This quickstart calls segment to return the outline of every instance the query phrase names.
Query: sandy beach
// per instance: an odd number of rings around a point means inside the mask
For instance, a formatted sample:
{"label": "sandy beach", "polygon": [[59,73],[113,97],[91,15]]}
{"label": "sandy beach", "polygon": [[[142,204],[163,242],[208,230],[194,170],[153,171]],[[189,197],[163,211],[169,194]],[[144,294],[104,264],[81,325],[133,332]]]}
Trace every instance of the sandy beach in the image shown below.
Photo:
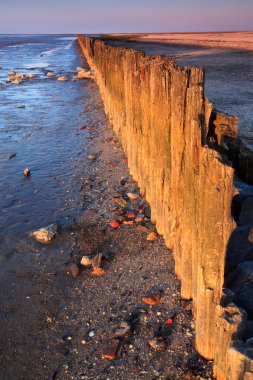
{"label": "sandy beach", "polygon": [[241,31],[239,32],[222,32],[188,33],[161,33],[139,34],[114,34],[114,36],[128,36],[132,39],[140,41],[158,42],[197,45],[215,47],[224,47],[234,49],[239,49],[253,51],[253,31]]}

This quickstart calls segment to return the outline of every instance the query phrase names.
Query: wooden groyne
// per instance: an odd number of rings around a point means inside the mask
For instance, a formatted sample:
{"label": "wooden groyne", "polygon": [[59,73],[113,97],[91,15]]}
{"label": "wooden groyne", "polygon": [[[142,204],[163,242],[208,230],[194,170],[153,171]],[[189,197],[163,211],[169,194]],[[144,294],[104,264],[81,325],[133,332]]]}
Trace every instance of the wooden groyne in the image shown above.
{"label": "wooden groyne", "polygon": [[231,203],[234,192],[233,181],[234,171],[226,157],[211,147],[222,147],[224,137],[234,138],[237,132],[236,119],[214,112],[213,107],[204,96],[204,74],[201,68],[186,67],[182,68],[176,65],[174,60],[161,58],[160,56],[149,57],[135,50],[109,46],[105,41],[79,35],[78,40],[84,55],[89,65],[94,70],[109,120],[120,140],[127,156],[130,171],[150,205],[152,213],[152,221],[156,224],[157,230],[163,236],[168,247],[174,249],[175,270],[182,283],[181,292],[183,298],[193,299],[196,322],[196,350],[207,359],[214,359],[214,376],[220,380],[253,379],[253,343],[244,339],[247,317],[246,312],[234,305],[232,292],[224,288],[224,271],[227,246],[232,232],[236,225],[231,215]]}

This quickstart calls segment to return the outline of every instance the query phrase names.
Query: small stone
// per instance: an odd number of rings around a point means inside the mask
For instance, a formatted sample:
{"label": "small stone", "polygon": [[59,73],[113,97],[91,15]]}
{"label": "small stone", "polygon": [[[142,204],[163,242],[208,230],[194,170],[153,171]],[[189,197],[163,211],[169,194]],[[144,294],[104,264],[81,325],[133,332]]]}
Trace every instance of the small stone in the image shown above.
{"label": "small stone", "polygon": [[15,157],[16,155],[16,153],[11,153],[8,158],[9,158],[9,160]]}
{"label": "small stone", "polygon": [[26,75],[25,75],[21,73],[17,73],[16,76],[17,79],[22,79],[20,80],[26,79]]}
{"label": "small stone", "polygon": [[92,330],[88,333],[89,337],[94,337],[95,336],[95,332],[97,331],[94,330]]}
{"label": "small stone", "polygon": [[116,329],[115,333],[115,337],[122,339],[131,332],[131,326],[128,322],[124,321],[122,323],[121,321]]}
{"label": "small stone", "polygon": [[94,155],[88,155],[87,158],[89,160],[96,160],[97,157]]}
{"label": "small stone", "polygon": [[26,76],[31,79],[36,77],[36,74],[32,73],[30,73]]}
{"label": "small stone", "polygon": [[156,233],[152,232],[148,235],[147,239],[148,241],[152,241],[156,240],[158,235]]}
{"label": "small stone", "polygon": [[134,193],[127,193],[127,195],[130,199],[134,200],[138,199],[139,195]]}
{"label": "small stone", "polygon": [[29,168],[25,168],[23,171],[23,173],[26,177],[30,176],[31,172],[30,174],[30,169]]}
{"label": "small stone", "polygon": [[136,224],[137,223],[141,223],[144,219],[145,216],[142,214],[140,214],[138,215],[137,216],[135,219]]}
{"label": "small stone", "polygon": [[150,340],[147,342],[149,346],[158,351],[165,351],[167,347],[167,342],[162,338],[155,338],[151,340]]}
{"label": "small stone", "polygon": [[87,256],[83,256],[81,260],[80,264],[86,267],[91,267],[92,265],[92,260]]}
{"label": "small stone", "polygon": [[69,79],[65,76],[61,76],[56,79],[59,81],[66,81]]}
{"label": "small stone", "polygon": [[47,72],[47,74],[45,74],[49,77],[54,77],[56,74],[52,72]]}
{"label": "small stone", "polygon": [[43,228],[42,228],[38,230],[31,233],[31,237],[32,236],[39,242],[45,244],[49,243],[57,234],[58,232],[58,225],[56,224],[52,224],[47,227]]}
{"label": "small stone", "polygon": [[26,106],[22,104],[18,104],[17,107],[17,108],[22,109],[26,108],[24,107]]}
{"label": "small stone", "polygon": [[126,201],[121,197],[116,197],[112,199],[114,200],[113,201],[122,207],[126,207],[128,205],[127,201]]}
{"label": "small stone", "polygon": [[16,74],[16,72],[14,71],[9,71],[8,74],[8,76],[15,76]]}
{"label": "small stone", "polygon": [[15,85],[18,85],[22,82],[18,79],[15,79],[10,82]]}
{"label": "small stone", "polygon": [[142,297],[142,301],[147,304],[151,306],[153,306],[159,304],[161,300],[161,295],[157,294],[159,295],[152,295],[148,297]]}
{"label": "small stone", "polygon": [[115,339],[113,340],[112,340],[108,346],[108,347],[105,352],[102,356],[105,359],[110,360],[114,360],[116,359],[120,348],[121,342],[119,339]]}

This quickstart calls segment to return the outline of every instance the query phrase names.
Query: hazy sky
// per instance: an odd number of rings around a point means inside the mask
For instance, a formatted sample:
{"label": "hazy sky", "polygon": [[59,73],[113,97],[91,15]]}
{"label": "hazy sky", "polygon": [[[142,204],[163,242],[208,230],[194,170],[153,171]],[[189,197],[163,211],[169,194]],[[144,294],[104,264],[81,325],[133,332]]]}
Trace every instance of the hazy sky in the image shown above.
{"label": "hazy sky", "polygon": [[149,32],[192,31],[253,30],[253,0],[126,0],[10,0],[0,0],[0,33],[96,33],[127,32]]}

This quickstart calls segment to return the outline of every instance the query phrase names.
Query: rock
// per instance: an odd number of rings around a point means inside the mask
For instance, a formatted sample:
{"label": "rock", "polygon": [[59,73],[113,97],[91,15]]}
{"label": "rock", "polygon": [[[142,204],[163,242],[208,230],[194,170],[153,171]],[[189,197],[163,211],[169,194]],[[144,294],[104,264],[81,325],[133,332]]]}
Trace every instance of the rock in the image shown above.
{"label": "rock", "polygon": [[121,341],[118,339],[113,339],[110,343],[105,351],[105,353],[101,356],[105,359],[110,360],[114,360],[116,359],[121,345]]}
{"label": "rock", "polygon": [[137,216],[135,219],[136,224],[137,223],[141,223],[144,219],[145,216],[142,214],[140,214],[138,215]]}
{"label": "rock", "polygon": [[65,76],[61,76],[56,79],[59,81],[68,81],[68,78]]}
{"label": "rock", "polygon": [[87,256],[83,256],[81,260],[80,264],[85,267],[91,267],[92,265],[92,260]]}
{"label": "rock", "polygon": [[151,340],[147,340],[149,341],[147,342],[149,346],[158,351],[165,351],[168,345],[166,341],[162,338],[158,337],[160,338],[155,338]]}
{"label": "rock", "polygon": [[19,85],[21,82],[21,80],[17,79],[15,79],[10,82],[15,85]]}
{"label": "rock", "polygon": [[47,72],[46,76],[47,75],[49,77],[55,77],[56,74],[52,72]]}
{"label": "rock", "polygon": [[113,197],[113,201],[122,207],[126,207],[128,204],[127,200],[126,202],[122,197],[115,197],[114,199]]}
{"label": "rock", "polygon": [[96,160],[97,157],[94,155],[89,155],[88,154],[87,159],[93,161],[91,160]]}
{"label": "rock", "polygon": [[28,177],[29,175],[30,177],[31,172],[30,174],[30,169],[29,168],[25,168],[23,171],[23,174]]}
{"label": "rock", "polygon": [[0,70],[4,69],[2,68],[4,67],[0,66]]}
{"label": "rock", "polygon": [[148,297],[142,297],[142,301],[147,304],[151,306],[153,306],[159,304],[161,300],[161,295],[157,294],[159,295],[152,295]]}
{"label": "rock", "polygon": [[128,211],[126,214],[126,218],[128,219],[132,219],[136,218],[136,214],[134,212]]}
{"label": "rock", "polygon": [[135,200],[139,198],[139,195],[134,193],[127,193],[127,195],[130,199]]}
{"label": "rock", "polygon": [[120,223],[116,220],[113,220],[109,223],[112,228],[119,228],[120,227]]}
{"label": "rock", "polygon": [[89,338],[90,337],[94,337],[96,332],[95,330],[90,330],[88,333]]}
{"label": "rock", "polygon": [[158,235],[154,232],[152,232],[148,235],[147,239],[148,241],[152,241],[156,240]]}
{"label": "rock", "polygon": [[77,66],[76,71],[79,71],[77,72],[81,71],[85,71],[85,69],[81,67]]}
{"label": "rock", "polygon": [[93,271],[90,273],[94,276],[102,276],[106,273],[105,272],[102,268],[96,267],[94,267]]}
{"label": "rock", "polygon": [[70,265],[69,263],[68,270],[69,272],[73,278],[77,278],[81,273],[81,271],[77,264],[73,263],[71,263]]}
{"label": "rock", "polygon": [[31,233],[31,237],[32,235],[37,241],[42,243],[45,244],[49,243],[57,234],[58,232],[58,225],[56,224],[52,224],[47,227],[43,228],[42,228],[38,230]]}
{"label": "rock", "polygon": [[30,73],[26,76],[31,79],[36,77],[36,74],[32,73]]}
{"label": "rock", "polygon": [[16,153],[11,153],[8,158],[9,158],[9,160],[15,157],[16,155]]}
{"label": "rock", "polygon": [[79,72],[78,70],[77,78],[80,79],[89,79],[94,78],[94,74],[90,71],[80,70]]}
{"label": "rock", "polygon": [[26,79],[26,75],[25,75],[21,73],[17,73],[16,76],[17,79],[22,79],[20,80]]}
{"label": "rock", "polygon": [[125,321],[121,321],[123,322],[120,322],[116,329],[114,334],[116,338],[121,339],[125,338],[129,333],[130,335],[132,328],[131,330],[131,325],[127,322]]}
{"label": "rock", "polygon": [[22,109],[26,108],[24,107],[26,106],[22,104],[18,104],[17,107],[17,108]]}
{"label": "rock", "polygon": [[14,71],[9,71],[8,74],[8,76],[15,76],[16,74],[16,72]]}

